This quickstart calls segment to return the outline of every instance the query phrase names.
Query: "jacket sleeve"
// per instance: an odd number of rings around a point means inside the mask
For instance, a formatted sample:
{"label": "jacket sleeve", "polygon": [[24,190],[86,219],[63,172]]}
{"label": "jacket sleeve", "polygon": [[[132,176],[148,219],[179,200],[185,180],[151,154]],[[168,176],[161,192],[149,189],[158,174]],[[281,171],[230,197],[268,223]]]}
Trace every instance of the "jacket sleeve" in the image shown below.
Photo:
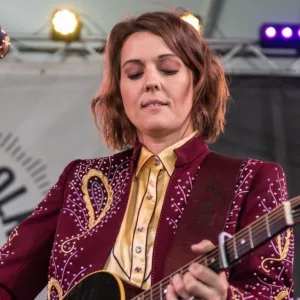
{"label": "jacket sleeve", "polygon": [[14,229],[4,245],[0,250],[0,300],[14,299],[31,300],[44,288],[47,283],[48,266],[59,214],[64,198],[64,191],[68,176],[77,161],[72,161],[64,170],[56,183],[38,206],[34,210],[30,217],[23,221],[19,226]]}
{"label": "jacket sleeve", "polygon": [[[230,286],[228,299],[245,299],[249,300],[258,299],[268,299],[281,300],[293,299],[293,282],[292,278],[294,251],[294,238],[292,229],[288,229],[259,248],[249,255],[230,271],[229,280]],[[248,193],[247,197],[244,201],[239,214],[237,226],[237,231],[243,228],[280,204],[287,199],[286,181],[284,173],[280,165],[273,163],[265,163],[261,163],[260,168],[254,177]]]}

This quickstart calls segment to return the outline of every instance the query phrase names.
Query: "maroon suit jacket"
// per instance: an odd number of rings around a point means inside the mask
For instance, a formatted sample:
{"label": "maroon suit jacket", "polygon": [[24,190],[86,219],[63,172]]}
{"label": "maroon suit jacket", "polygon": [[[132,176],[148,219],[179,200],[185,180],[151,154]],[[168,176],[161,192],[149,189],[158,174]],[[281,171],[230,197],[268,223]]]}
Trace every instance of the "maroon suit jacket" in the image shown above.
{"label": "maroon suit jacket", "polygon": [[[28,219],[15,229],[0,251],[0,299],[11,299],[8,292],[14,294],[17,299],[28,300],[34,298],[48,282],[48,294],[50,299],[60,299],[83,277],[90,273],[103,268],[116,239],[125,211],[131,186],[132,178],[141,145],[139,144],[132,150],[125,151],[109,157],[86,160],[77,160],[70,163],[63,171],[58,181]],[[271,299],[278,295],[277,299],[291,299],[293,295],[292,270],[294,241],[292,231],[288,231],[257,250],[227,274],[231,285],[228,299]],[[152,284],[162,279],[162,269],[167,253],[189,197],[196,174],[201,171],[201,163],[210,151],[201,137],[195,137],[180,148],[176,149],[177,159],[174,172],[168,185],[160,218],[154,246],[152,270]],[[279,204],[287,198],[285,177],[281,167],[277,164],[248,159],[241,167],[231,208],[225,226],[228,233],[232,234]]]}

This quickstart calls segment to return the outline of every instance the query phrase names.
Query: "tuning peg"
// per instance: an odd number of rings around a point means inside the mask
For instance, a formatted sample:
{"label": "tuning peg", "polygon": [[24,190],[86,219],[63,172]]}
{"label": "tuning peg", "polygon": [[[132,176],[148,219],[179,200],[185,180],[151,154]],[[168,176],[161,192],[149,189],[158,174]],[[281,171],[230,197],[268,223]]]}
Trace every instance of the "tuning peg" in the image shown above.
{"label": "tuning peg", "polygon": [[9,51],[10,47],[10,39],[9,37],[4,30],[0,28],[0,59],[1,59],[5,56],[6,56]]}

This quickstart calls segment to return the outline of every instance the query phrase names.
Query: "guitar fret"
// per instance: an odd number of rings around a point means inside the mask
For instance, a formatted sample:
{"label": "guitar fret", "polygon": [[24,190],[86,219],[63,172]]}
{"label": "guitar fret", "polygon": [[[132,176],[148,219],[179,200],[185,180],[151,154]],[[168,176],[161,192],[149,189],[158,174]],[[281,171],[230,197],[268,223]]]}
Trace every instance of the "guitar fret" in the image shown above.
{"label": "guitar fret", "polygon": [[271,237],[271,234],[269,221],[268,214],[265,215],[265,220],[267,229],[267,233],[268,237]]}
{"label": "guitar fret", "polygon": [[248,228],[249,237],[250,245],[250,246],[253,250],[254,246],[252,235],[252,230],[250,225]]}
{"label": "guitar fret", "polygon": [[162,286],[162,282],[160,282],[159,287],[160,300],[163,300],[163,296],[164,290]]}
{"label": "guitar fret", "polygon": [[235,259],[236,259],[240,258],[238,257],[238,253],[237,249],[236,240],[235,236],[233,236],[233,240],[234,252]]}
{"label": "guitar fret", "polygon": [[207,257],[205,254],[204,260],[204,264],[207,268],[208,264]]}

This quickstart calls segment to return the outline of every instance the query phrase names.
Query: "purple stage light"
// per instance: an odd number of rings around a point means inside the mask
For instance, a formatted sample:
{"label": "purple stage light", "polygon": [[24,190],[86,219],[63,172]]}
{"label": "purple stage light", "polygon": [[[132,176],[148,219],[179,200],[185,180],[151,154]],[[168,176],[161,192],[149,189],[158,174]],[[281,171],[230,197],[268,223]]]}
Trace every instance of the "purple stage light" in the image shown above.
{"label": "purple stage light", "polygon": [[293,32],[290,27],[286,27],[282,29],[282,33],[283,37],[287,38],[291,38],[293,34]]}
{"label": "purple stage light", "polygon": [[298,31],[298,35],[300,38],[300,27]]}
{"label": "purple stage light", "polygon": [[276,33],[276,29],[273,27],[267,27],[265,31],[266,36],[270,38],[271,38],[275,37]]}

